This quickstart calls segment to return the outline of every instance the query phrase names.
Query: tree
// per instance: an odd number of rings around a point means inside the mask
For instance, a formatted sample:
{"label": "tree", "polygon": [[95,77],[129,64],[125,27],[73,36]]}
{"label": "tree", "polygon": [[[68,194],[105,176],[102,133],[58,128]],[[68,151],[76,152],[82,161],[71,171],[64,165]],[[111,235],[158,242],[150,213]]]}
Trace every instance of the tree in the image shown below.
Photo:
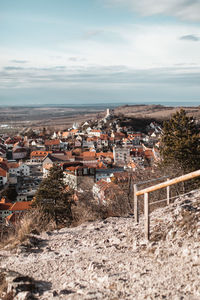
{"label": "tree", "polygon": [[71,223],[72,217],[71,207],[72,203],[72,197],[71,192],[67,190],[65,185],[63,181],[63,172],[60,166],[54,165],[50,170],[47,178],[43,179],[35,196],[35,200],[34,201],[33,206],[40,207],[41,209],[49,218],[54,220],[58,224],[63,224],[67,225]]}
{"label": "tree", "polygon": [[11,202],[15,202],[18,194],[15,188],[16,187],[9,186],[7,187],[2,191],[1,196],[5,197],[5,198]]}
{"label": "tree", "polygon": [[182,109],[173,115],[169,121],[164,122],[163,130],[161,140],[161,152],[162,163],[164,166],[171,165],[180,170],[180,173],[184,174],[190,172],[200,169],[200,143],[199,130],[196,123],[194,117],[187,117],[185,110]]}

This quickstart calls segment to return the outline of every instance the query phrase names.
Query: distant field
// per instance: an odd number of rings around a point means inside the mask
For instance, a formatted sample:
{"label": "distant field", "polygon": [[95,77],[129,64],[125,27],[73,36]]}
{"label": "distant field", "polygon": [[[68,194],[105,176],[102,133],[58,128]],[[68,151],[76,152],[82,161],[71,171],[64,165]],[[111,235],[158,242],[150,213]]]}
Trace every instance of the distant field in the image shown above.
{"label": "distant field", "polygon": [[196,107],[167,107],[160,105],[133,105],[135,106],[129,105],[124,105],[126,106],[121,106],[116,108],[115,110],[115,114],[123,114],[127,116],[146,118],[153,118],[162,120],[167,119],[169,119],[171,115],[182,108],[189,114],[187,115],[191,115],[193,116],[200,121],[200,106]]}
{"label": "distant field", "polygon": [[92,107],[77,107],[73,108],[69,107],[0,107],[0,126],[2,126],[0,130],[7,130],[3,125],[8,125],[13,128],[18,129],[23,129],[31,127],[34,128],[51,127],[56,130],[59,129],[64,129],[70,127],[75,122],[80,123],[85,120],[97,117],[98,113],[102,113],[105,109],[101,107],[94,108]]}
{"label": "distant field", "polygon": [[[79,124],[84,121],[98,118],[102,118],[105,114],[106,106],[98,106],[62,107],[0,107],[0,133],[5,132],[21,131],[31,127],[34,128],[39,128],[48,127],[54,130],[61,130],[66,129],[72,126],[74,122],[79,123]],[[181,108],[179,107],[167,107],[159,105],[126,105],[114,108],[114,113],[118,115],[122,114],[129,117],[146,118],[152,118],[162,120],[167,119],[175,112]],[[196,119],[200,121],[200,106],[198,107],[183,107],[189,115],[193,115]]]}

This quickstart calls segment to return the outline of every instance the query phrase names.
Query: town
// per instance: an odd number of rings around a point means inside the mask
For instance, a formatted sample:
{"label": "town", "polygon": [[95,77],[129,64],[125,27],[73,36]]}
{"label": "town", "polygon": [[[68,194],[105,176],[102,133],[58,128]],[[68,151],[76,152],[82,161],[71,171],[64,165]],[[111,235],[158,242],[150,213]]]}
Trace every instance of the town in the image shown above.
{"label": "town", "polygon": [[144,170],[149,168],[159,160],[159,139],[161,131],[161,126],[155,122],[148,124],[143,132],[135,131],[131,124],[125,125],[127,118],[123,119],[114,115],[112,110],[107,109],[104,117],[98,120],[92,120],[84,122],[80,125],[76,121],[72,127],[65,131],[60,131],[51,133],[44,127],[42,131],[29,129],[24,135],[10,136],[1,133],[0,142],[0,183],[1,189],[0,212],[0,221],[7,224],[14,224],[19,216],[31,207],[32,200],[43,178],[47,177],[50,169],[55,164],[61,165],[63,171],[65,185],[74,190],[75,200],[77,201],[80,195],[87,190],[91,198],[98,203],[106,203],[114,192],[118,191],[121,192],[119,182],[127,182],[132,174],[138,169]]}

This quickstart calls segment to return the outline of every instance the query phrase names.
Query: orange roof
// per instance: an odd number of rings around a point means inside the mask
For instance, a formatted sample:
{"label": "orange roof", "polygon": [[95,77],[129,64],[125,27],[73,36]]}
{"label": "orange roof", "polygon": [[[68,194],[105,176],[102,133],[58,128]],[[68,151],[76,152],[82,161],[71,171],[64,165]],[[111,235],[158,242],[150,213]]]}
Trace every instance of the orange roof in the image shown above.
{"label": "orange roof", "polygon": [[94,129],[92,130],[90,131],[92,132],[101,133],[101,130]]}
{"label": "orange roof", "polygon": [[69,132],[73,133],[77,133],[79,130],[77,129],[73,129]]}
{"label": "orange roof", "polygon": [[121,137],[121,138],[125,137],[125,134],[121,132],[115,132],[114,135],[116,137]]}
{"label": "orange roof", "polygon": [[143,148],[132,148],[131,151],[138,152],[142,152],[140,153],[144,152]]}
{"label": "orange roof", "polygon": [[60,140],[45,140],[45,145],[48,146],[55,145],[59,145],[60,144]]}
{"label": "orange roof", "polygon": [[30,158],[35,157],[44,157],[48,155],[50,153],[52,153],[52,151],[32,151],[30,156],[32,157]]}
{"label": "orange roof", "polygon": [[107,169],[107,167],[102,163],[104,162],[99,162],[96,167],[99,169]]}
{"label": "orange roof", "polygon": [[97,158],[99,158],[101,156],[105,157],[109,157],[109,158],[113,159],[113,153],[111,152],[104,152],[106,153],[102,152],[98,152],[100,153],[96,153]]}
{"label": "orange roof", "polygon": [[14,204],[11,203],[0,203],[0,211],[7,210],[11,209],[9,208]]}
{"label": "orange roof", "polygon": [[118,185],[112,182],[113,181],[109,182],[106,182],[106,181],[102,179],[96,183],[100,188],[103,191],[107,191],[109,193],[115,191],[119,192],[120,191],[121,193],[121,190]]}
{"label": "orange roof", "polygon": [[98,141],[98,138],[96,137],[88,137],[87,140],[87,142],[94,141]]}
{"label": "orange roof", "polygon": [[8,165],[9,169],[12,168],[18,168],[19,166],[19,164],[15,162],[8,162]]}
{"label": "orange roof", "polygon": [[72,167],[67,167],[65,171],[69,170],[70,171],[74,171],[80,168],[79,166],[70,166]]}
{"label": "orange roof", "polygon": [[82,155],[84,157],[95,157],[96,155],[96,151],[90,151],[92,152],[89,151],[85,151],[87,152],[83,152]]}
{"label": "orange roof", "polygon": [[82,154],[80,153],[82,152],[80,148],[77,148],[73,149],[73,154],[78,155]]}
{"label": "orange roof", "polygon": [[4,171],[4,169],[0,167],[0,176],[2,177],[6,177],[7,173],[5,169]]}
{"label": "orange roof", "polygon": [[136,167],[136,164],[134,162],[130,162],[128,165],[128,167],[132,168],[133,169],[137,168]]}
{"label": "orange roof", "polygon": [[65,138],[69,136],[70,132],[66,131],[62,133],[62,137]]}
{"label": "orange roof", "polygon": [[2,197],[0,201],[0,203],[10,203],[8,202],[7,202],[6,198]]}
{"label": "orange roof", "polygon": [[16,217],[15,213],[11,213],[10,215],[6,217],[6,221],[8,222],[15,223],[16,219]]}
{"label": "orange roof", "polygon": [[65,155],[69,157],[69,158],[72,157],[72,151],[65,151]]}
{"label": "orange roof", "polygon": [[31,208],[32,201],[26,201],[22,202],[15,202],[10,208],[11,211],[22,211],[27,210]]}
{"label": "orange roof", "polygon": [[102,140],[108,140],[108,135],[106,134],[101,134],[100,137]]}

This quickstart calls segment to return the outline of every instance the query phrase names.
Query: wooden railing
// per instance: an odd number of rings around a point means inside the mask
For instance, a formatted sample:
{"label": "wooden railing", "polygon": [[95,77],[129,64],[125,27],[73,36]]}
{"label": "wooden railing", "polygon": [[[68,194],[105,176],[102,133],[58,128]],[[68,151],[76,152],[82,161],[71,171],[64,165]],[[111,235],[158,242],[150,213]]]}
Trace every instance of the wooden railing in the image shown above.
{"label": "wooden railing", "polygon": [[[169,178],[167,181],[141,190],[138,190],[138,184],[134,184],[134,212],[135,222],[138,223],[139,221],[139,211],[138,200],[138,196],[143,195],[144,195],[144,215],[145,237],[148,241],[150,237],[150,225],[149,204],[149,193],[163,188],[167,188],[167,198],[163,200],[155,202],[157,203],[165,201],[166,201],[168,206],[170,202],[170,186],[175,184],[195,178],[199,176],[200,176],[200,170],[197,171],[169,180]],[[148,181],[151,182],[153,181]]]}

